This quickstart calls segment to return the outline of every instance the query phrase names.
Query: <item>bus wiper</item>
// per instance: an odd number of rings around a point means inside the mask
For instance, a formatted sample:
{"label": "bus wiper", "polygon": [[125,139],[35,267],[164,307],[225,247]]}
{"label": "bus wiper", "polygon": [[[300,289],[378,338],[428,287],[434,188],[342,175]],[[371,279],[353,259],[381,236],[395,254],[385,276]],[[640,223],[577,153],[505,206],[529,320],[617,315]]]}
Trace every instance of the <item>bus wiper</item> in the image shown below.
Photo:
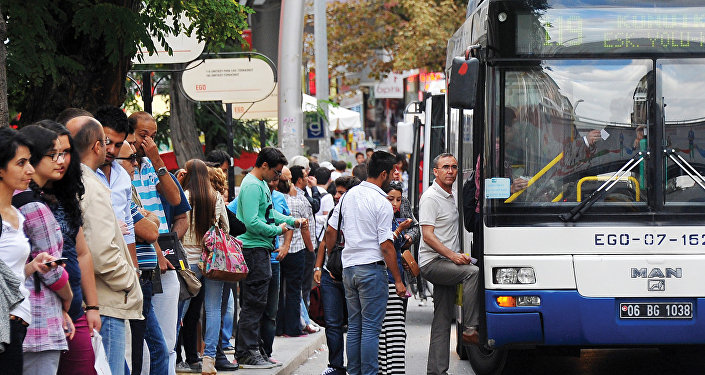
{"label": "bus wiper", "polygon": [[[703,189],[705,190],[705,178],[689,163],[684,159],[681,155],[677,154],[675,149],[664,149],[664,153],[685,172]],[[687,166],[687,168],[683,166]]]}
{"label": "bus wiper", "polygon": [[588,209],[608,191],[635,167],[641,163],[650,154],[647,152],[639,152],[630,159],[626,163],[586,199],[568,212],[558,216],[563,222],[575,221],[579,220]]}

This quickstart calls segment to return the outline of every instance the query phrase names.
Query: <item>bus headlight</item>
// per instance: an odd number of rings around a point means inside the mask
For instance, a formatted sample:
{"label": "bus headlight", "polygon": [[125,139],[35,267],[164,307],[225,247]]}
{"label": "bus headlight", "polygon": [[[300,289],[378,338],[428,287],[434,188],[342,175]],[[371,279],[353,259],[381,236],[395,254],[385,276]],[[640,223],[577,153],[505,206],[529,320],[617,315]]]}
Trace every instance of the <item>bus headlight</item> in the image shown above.
{"label": "bus headlight", "polygon": [[493,269],[495,284],[535,284],[536,282],[535,271],[530,267],[498,267]]}

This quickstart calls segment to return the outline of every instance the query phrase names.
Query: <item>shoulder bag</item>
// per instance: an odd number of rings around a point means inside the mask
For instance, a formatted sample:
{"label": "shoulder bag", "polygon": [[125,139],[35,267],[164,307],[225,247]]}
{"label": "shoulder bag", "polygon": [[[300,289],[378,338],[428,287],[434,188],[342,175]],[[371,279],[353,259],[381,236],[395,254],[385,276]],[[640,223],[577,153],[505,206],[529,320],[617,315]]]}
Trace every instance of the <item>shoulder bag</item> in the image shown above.
{"label": "shoulder bag", "polygon": [[342,210],[343,198],[341,198],[339,213],[338,223],[337,228],[338,228],[337,233],[335,244],[329,255],[326,264],[326,268],[330,274],[332,278],[338,281],[342,281],[342,274],[343,270],[342,259],[342,253],[344,246],[341,242],[342,232],[341,224],[342,222],[343,212]]}
{"label": "shoulder bag", "polygon": [[200,264],[204,277],[215,280],[234,282],[239,281],[245,278],[249,271],[244,259],[242,252],[242,242],[227,233],[217,225],[213,225],[203,237],[204,250],[203,250]]}

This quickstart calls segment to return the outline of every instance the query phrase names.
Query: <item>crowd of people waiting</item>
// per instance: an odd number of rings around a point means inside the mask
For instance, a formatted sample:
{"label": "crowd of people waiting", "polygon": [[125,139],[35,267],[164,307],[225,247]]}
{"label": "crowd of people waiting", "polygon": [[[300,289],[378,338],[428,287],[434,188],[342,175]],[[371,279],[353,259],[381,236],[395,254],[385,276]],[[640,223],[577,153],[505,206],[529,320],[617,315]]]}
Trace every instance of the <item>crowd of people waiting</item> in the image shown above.
{"label": "crowd of people waiting", "polygon": [[[320,327],[307,316],[312,282],[320,285],[330,362],[323,374],[405,374],[405,363],[406,267],[400,253],[420,240],[421,231],[406,197],[406,158],[383,151],[367,150],[367,155],[359,153],[351,175],[344,161],[316,163],[300,155],[289,162],[277,148],[265,147],[259,153],[253,169],[244,177],[237,196],[229,200],[227,174],[231,158],[221,150],[210,153],[206,161],[193,159],[173,174],[168,171],[153,139],[158,129],[155,120],[145,111],[127,116],[120,108],[105,106],[92,113],[70,107],[53,120],[44,120],[17,130],[0,128],[0,278],[0,309],[10,320],[0,320],[0,367],[16,374],[90,374],[96,360],[91,338],[99,332],[111,374],[174,374],[178,371],[214,374],[219,370],[282,366],[272,355],[274,336],[296,337],[319,331]],[[241,285],[204,278],[200,266],[204,235],[214,224],[242,241],[242,252],[250,271]],[[198,294],[185,293],[177,269],[190,269],[202,285]],[[342,243],[342,275],[335,275],[326,267],[332,249]],[[183,245],[185,260],[160,242],[171,239]],[[205,345],[201,356],[196,329],[201,320]],[[347,368],[343,358],[345,329],[347,325]],[[236,362],[227,360],[227,352],[234,353]]]}

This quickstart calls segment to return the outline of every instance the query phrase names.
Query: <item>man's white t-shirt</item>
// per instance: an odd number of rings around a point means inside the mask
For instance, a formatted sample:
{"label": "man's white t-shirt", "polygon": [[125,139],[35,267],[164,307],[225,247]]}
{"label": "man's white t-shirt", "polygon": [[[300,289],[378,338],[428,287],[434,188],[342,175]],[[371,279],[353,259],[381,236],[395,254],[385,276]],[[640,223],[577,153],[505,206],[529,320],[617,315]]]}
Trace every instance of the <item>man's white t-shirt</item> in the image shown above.
{"label": "man's white t-shirt", "polygon": [[380,244],[388,240],[393,241],[392,223],[393,217],[393,209],[384,192],[381,188],[371,183],[364,181],[359,185],[352,188],[340,198],[340,202],[335,208],[328,222],[331,227],[338,230],[338,218],[342,209],[343,214],[341,226],[345,241],[345,245],[341,255],[343,268],[359,265],[369,264],[383,260]]}

